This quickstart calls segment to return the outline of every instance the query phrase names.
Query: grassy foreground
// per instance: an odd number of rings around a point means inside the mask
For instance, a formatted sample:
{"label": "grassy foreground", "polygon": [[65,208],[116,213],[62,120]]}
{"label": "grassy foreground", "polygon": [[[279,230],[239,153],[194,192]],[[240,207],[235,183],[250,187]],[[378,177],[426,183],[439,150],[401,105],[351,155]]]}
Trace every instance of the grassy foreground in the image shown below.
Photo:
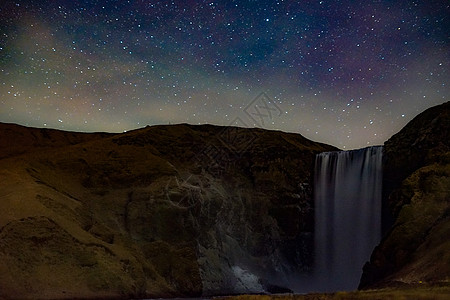
{"label": "grassy foreground", "polygon": [[303,295],[288,294],[286,295],[243,295],[228,297],[228,299],[239,300],[308,300],[351,299],[384,299],[434,299],[450,299],[450,286],[440,286],[438,287],[425,287],[403,288],[391,288],[372,290],[346,292],[324,293],[314,293]]}

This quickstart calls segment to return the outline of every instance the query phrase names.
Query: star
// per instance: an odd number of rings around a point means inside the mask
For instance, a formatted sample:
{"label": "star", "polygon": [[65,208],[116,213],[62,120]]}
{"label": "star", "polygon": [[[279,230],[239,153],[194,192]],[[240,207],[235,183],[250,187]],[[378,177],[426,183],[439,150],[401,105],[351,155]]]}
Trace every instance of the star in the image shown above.
{"label": "star", "polygon": [[[143,1],[100,2],[92,1],[61,1],[57,3],[45,1],[14,2],[7,0],[0,11],[0,121],[69,130],[120,132],[148,125],[181,123],[229,125],[231,121],[239,117],[247,124],[256,124],[243,110],[262,92],[278,103],[283,114],[271,116],[260,106],[254,106],[260,112],[256,126],[299,133],[314,140],[349,149],[381,144],[424,109],[448,101],[449,74],[448,5],[445,1],[371,2],[356,6],[353,1],[310,1],[301,4],[287,1],[199,1],[195,2],[177,1],[148,3]],[[374,122],[364,129],[368,120]]]}

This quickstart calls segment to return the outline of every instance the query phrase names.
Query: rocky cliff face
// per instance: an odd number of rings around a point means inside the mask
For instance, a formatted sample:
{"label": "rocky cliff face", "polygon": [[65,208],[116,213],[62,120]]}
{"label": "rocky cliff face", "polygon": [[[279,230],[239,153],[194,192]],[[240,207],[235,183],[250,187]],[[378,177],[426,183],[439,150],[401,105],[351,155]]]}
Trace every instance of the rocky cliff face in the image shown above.
{"label": "rocky cliff face", "polygon": [[333,150],[330,146],[312,142],[299,135],[258,129],[246,129],[230,127],[178,125],[149,127],[123,134],[81,134],[33,129],[0,124],[0,265],[0,298],[64,298],[111,297],[122,298],[169,297],[261,291],[279,283],[276,275],[308,270],[311,263],[313,221],[311,189],[315,153]]}
{"label": "rocky cliff face", "polygon": [[370,263],[365,266],[360,287],[365,288],[409,284],[449,284],[450,270],[450,195],[450,102],[429,109],[415,118],[404,128],[385,143],[384,180],[384,200],[395,222],[373,254]]}

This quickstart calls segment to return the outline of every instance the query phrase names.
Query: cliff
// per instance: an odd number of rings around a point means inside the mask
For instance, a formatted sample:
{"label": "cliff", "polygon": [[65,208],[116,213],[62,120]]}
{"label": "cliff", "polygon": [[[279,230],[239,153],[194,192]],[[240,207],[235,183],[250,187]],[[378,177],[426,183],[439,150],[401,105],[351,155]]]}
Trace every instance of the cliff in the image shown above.
{"label": "cliff", "polygon": [[411,286],[427,284],[436,285],[449,285],[450,268],[450,193],[450,101],[441,105],[429,109],[417,116],[400,131],[385,143],[384,164],[384,201],[394,222],[380,244],[373,252],[370,262],[365,267],[359,288],[369,288],[391,286]]}
{"label": "cliff", "polygon": [[267,130],[230,127],[181,125],[149,127],[122,134],[84,134],[0,124],[0,297],[9,299],[116,298],[174,297],[277,290],[277,275],[306,271],[311,267],[313,210],[311,182],[315,154],[335,149],[333,147],[313,142],[299,135]]}

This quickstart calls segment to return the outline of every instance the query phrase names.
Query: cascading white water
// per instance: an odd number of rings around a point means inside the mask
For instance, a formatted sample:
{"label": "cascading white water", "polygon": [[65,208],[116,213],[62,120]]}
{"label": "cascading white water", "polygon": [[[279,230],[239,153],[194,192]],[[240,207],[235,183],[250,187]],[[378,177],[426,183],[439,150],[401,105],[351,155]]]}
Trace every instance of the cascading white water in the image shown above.
{"label": "cascading white water", "polygon": [[317,155],[315,166],[315,255],[314,280],[315,290],[322,291],[352,290],[357,288],[364,263],[369,260],[372,251],[379,241],[381,233],[381,199],[382,177],[382,146],[350,151],[328,152]]}

